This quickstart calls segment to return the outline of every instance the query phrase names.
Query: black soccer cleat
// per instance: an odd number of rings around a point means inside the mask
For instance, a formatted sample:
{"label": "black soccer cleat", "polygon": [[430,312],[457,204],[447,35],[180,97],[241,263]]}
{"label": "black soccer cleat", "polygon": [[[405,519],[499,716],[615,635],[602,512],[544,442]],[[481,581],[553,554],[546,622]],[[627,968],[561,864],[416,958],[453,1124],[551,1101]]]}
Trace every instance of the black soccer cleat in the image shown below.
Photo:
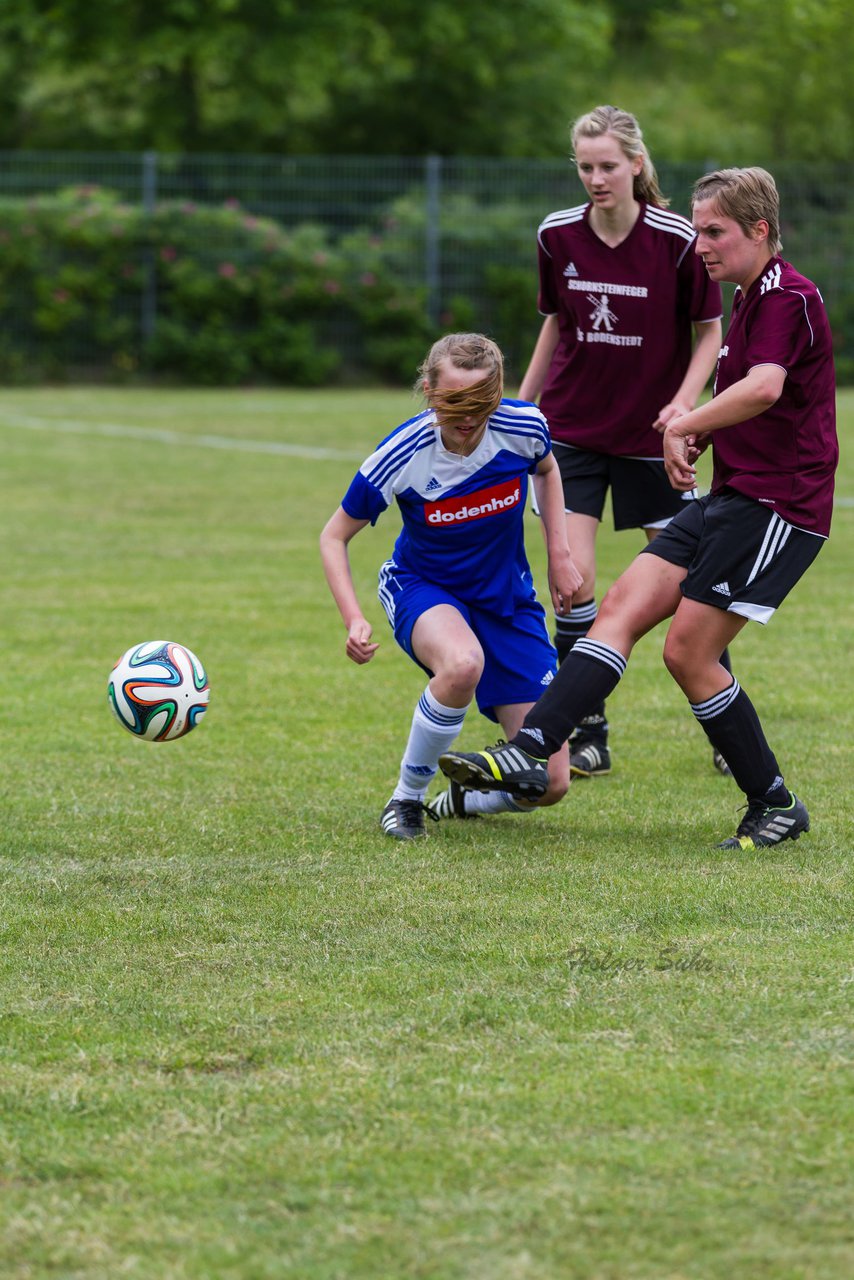
{"label": "black soccer cleat", "polygon": [[443,773],[463,788],[482,791],[499,790],[527,800],[539,800],[548,789],[549,777],[546,762],[535,758],[514,744],[501,742],[480,753],[447,752],[439,758],[439,766]]}
{"label": "black soccer cleat", "polygon": [[611,757],[609,748],[605,744],[579,738],[570,740],[570,773],[572,777],[587,778],[608,775],[611,771]]}
{"label": "black soccer cleat", "polygon": [[448,788],[432,799],[426,804],[429,811],[439,819],[468,819],[477,818],[478,814],[469,814],[465,807],[465,789],[453,780],[450,780]]}
{"label": "black soccer cleat", "polygon": [[438,817],[427,808],[420,800],[393,799],[387,803],[380,817],[380,825],[385,834],[393,838],[407,840],[426,836],[424,816],[428,814],[432,820],[438,821]]}
{"label": "black soccer cleat", "polygon": [[790,803],[782,807],[768,807],[760,802],[750,803],[735,835],[719,844],[717,848],[750,851],[775,845],[787,839],[797,840],[802,833],[810,831],[810,821],[806,806],[791,792]]}

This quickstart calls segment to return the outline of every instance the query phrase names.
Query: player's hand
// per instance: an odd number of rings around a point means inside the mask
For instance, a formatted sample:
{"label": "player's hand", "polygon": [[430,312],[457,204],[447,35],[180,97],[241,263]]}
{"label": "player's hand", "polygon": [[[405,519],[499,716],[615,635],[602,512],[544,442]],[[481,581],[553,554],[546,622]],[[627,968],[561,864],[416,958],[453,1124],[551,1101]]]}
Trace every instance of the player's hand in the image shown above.
{"label": "player's hand", "polygon": [[672,486],[679,491],[689,491],[696,486],[696,470],[694,464],[702,449],[698,448],[696,436],[682,435],[675,426],[671,425],[664,432],[663,443],[664,463],[666,472]]}
{"label": "player's hand", "polygon": [[568,551],[558,556],[551,555],[549,559],[549,584],[550,594],[555,613],[561,615],[570,613],[572,599],[583,583],[583,577],[575,565],[571,555]]}
{"label": "player's hand", "polygon": [[372,659],[379,646],[376,642],[371,643],[372,628],[369,622],[361,616],[352,622],[349,629],[346,645],[346,654],[351,660],[360,665],[367,663]]}
{"label": "player's hand", "polygon": [[672,401],[663,406],[653,424],[653,428],[660,434],[663,434],[667,426],[678,417],[682,417],[691,410],[691,406],[677,401]]}

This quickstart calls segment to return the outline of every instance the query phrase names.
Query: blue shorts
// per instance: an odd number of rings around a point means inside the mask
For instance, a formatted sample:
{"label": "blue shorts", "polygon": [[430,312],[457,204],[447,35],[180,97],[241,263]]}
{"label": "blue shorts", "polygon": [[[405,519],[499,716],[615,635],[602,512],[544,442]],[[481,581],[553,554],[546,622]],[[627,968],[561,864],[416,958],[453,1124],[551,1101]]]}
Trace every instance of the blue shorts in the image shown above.
{"label": "blue shorts", "polygon": [[452,594],[398,566],[390,559],[380,569],[378,595],[398,644],[429,675],[434,674],[418,660],[411,648],[412,630],[418,618],[429,609],[440,604],[450,605],[461,614],[479,641],[484,654],[484,669],[475,694],[479,712],[497,723],[494,707],[536,702],[553,678],[557,668],[557,654],[549,638],[544,610],[535,598],[518,602],[514,615],[504,617],[462,602]]}

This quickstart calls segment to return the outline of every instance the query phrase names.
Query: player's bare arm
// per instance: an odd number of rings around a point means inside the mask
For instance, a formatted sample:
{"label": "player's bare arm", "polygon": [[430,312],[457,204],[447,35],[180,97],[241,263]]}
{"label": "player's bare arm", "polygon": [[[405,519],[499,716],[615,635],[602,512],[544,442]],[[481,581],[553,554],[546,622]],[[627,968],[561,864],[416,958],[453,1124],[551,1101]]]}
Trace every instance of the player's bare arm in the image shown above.
{"label": "player's bare arm", "polygon": [[548,573],[550,594],[556,614],[570,613],[572,597],[582,585],[583,578],[574,564],[567,538],[563,491],[559,470],[553,454],[549,453],[538,465],[533,481],[548,557]]}
{"label": "player's bare arm", "polygon": [[545,317],[535,348],[519,389],[519,399],[537,402],[542,391],[559,338],[559,328],[557,315]]}
{"label": "player's bare arm", "polygon": [[353,584],[348,552],[348,543],[370,522],[353,519],[340,506],[327,523],[320,537],[320,549],[325,574],[331,591],[348,632],[345,650],[348,657],[361,666],[371,660],[380,645],[371,641],[372,627],[362,612]]}
{"label": "player's bare arm", "polygon": [[676,417],[692,411],[715,366],[721,345],[722,335],[721,320],[694,323],[695,342],[691,360],[679,389],[669,402],[663,406],[653,426],[659,433],[663,433],[668,424]]}
{"label": "player's bare arm", "polygon": [[663,439],[665,468],[673,488],[685,491],[693,487],[696,481],[695,461],[711,433],[755,417],[770,408],[781,396],[787,372],[778,365],[755,365],[746,376],[700,407],[672,420],[665,430]]}

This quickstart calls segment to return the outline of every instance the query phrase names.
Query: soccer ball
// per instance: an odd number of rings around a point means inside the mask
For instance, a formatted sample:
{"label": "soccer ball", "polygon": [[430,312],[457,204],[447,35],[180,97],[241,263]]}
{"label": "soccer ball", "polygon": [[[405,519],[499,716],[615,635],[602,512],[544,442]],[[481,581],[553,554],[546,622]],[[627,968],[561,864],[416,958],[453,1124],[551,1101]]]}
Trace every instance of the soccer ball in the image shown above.
{"label": "soccer ball", "polygon": [[152,741],[172,740],[189,732],[200,722],[207,708],[210,692],[207,675],[199,659],[183,645],[167,641],[150,641],[133,646],[115,664],[108,682],[109,702],[120,724],[136,737]]}

